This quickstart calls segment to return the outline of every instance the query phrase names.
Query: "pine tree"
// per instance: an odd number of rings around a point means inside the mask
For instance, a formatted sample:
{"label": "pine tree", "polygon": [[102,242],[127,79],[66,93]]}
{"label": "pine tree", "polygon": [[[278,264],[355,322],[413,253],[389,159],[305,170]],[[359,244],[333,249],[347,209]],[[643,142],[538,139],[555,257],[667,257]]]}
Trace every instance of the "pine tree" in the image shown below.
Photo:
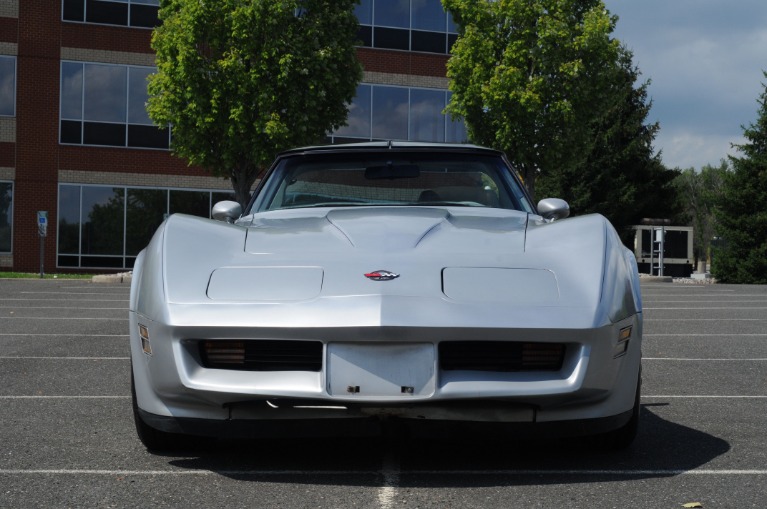
{"label": "pine tree", "polygon": [[712,264],[712,274],[721,282],[732,283],[767,284],[767,194],[767,86],[758,100],[759,108],[758,119],[744,130],[745,144],[737,146],[743,157],[730,157],[733,170],[726,175],[722,197],[718,202],[715,212],[718,225],[718,232],[722,240],[720,245],[714,249]]}

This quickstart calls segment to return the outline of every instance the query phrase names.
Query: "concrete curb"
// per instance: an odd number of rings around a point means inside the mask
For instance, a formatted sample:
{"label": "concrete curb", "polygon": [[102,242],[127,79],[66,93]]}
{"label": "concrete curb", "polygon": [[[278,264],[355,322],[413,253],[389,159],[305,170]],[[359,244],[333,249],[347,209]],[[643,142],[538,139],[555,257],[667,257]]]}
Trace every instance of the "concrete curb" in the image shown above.
{"label": "concrete curb", "polygon": [[96,275],[92,277],[92,283],[110,283],[114,284],[123,283],[131,283],[132,279],[132,273],[123,273],[119,274]]}
{"label": "concrete curb", "polygon": [[659,283],[673,283],[673,277],[669,276],[658,276],[640,275],[640,284],[644,284],[646,283],[650,284]]}

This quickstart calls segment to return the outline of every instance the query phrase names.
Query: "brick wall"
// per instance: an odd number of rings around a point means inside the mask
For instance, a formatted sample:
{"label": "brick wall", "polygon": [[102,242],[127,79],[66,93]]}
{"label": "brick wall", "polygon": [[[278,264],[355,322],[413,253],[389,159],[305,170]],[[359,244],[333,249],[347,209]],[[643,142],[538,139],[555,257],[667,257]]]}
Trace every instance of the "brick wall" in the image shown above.
{"label": "brick wall", "polygon": [[357,54],[365,70],[382,73],[392,73],[397,74],[442,77],[446,76],[446,66],[449,56],[445,55],[406,52],[402,51],[365,48],[357,48]]}

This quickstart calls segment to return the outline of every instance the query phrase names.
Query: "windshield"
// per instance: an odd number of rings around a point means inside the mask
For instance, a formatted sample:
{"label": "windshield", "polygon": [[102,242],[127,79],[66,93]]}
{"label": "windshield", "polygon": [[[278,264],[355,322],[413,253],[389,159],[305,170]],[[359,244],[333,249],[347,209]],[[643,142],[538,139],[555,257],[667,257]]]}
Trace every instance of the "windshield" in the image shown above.
{"label": "windshield", "polygon": [[293,208],[405,205],[410,206],[457,206],[502,208],[534,212],[521,186],[513,176],[501,157],[468,152],[441,153],[431,152],[409,153],[384,151],[380,152],[355,152],[343,153],[333,152],[310,155],[299,155],[283,158],[270,174],[253,206],[253,212],[258,212]]}

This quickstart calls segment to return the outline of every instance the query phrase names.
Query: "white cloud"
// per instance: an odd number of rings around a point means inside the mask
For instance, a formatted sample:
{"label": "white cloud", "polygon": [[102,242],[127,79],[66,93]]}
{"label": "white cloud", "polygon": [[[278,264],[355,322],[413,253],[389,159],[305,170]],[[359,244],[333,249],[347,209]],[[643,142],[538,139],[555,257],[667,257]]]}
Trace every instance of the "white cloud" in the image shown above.
{"label": "white cloud", "polygon": [[742,127],[755,121],[758,107],[757,100],[766,81],[762,71],[767,69],[767,3],[762,0],[739,0],[735,3],[712,0],[605,0],[608,10],[620,16],[615,35],[634,52],[634,62],[642,73],[642,78],[652,80],[648,92],[653,105],[649,120],[659,122],[661,129],[655,143],[656,149],[661,150],[666,166],[688,168],[717,163],[729,154],[736,153],[729,144],[742,142]]}
{"label": "white cloud", "polygon": [[706,165],[718,165],[722,159],[727,159],[728,155],[739,155],[737,149],[732,147],[732,144],[743,144],[745,140],[742,136],[714,135],[701,134],[691,131],[667,131],[660,133],[656,140],[656,148],[662,150],[662,159],[668,168],[678,168],[683,169],[692,168],[699,169]]}

